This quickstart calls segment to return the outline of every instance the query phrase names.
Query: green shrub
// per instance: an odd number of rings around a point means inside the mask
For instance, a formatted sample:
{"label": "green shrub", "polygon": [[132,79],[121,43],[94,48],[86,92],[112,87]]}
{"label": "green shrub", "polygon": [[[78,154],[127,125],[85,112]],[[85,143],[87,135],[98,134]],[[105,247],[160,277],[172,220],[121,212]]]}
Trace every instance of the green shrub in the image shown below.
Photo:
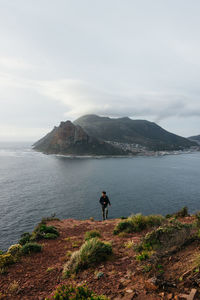
{"label": "green shrub", "polygon": [[90,230],[92,231],[87,231],[85,234],[85,240],[89,240],[89,239],[97,237],[101,237],[101,235],[99,231],[97,230]]}
{"label": "green shrub", "polygon": [[199,229],[200,227],[200,212],[199,212],[195,214],[196,221],[196,225]]}
{"label": "green shrub", "polygon": [[[48,226],[45,224],[41,223],[37,225],[33,232],[30,240],[34,241],[35,240],[39,240],[44,238],[48,239],[48,235],[50,239],[55,238],[59,236],[59,232],[57,230],[54,226]],[[54,237],[52,235],[53,233]]]}
{"label": "green shrub", "polygon": [[65,285],[61,285],[57,287],[57,289],[48,297],[44,299],[47,300],[90,300],[109,300],[108,298],[102,295],[99,296],[95,294],[91,291],[85,286],[80,286],[76,287]]}
{"label": "green shrub", "polygon": [[142,240],[140,244],[135,247],[135,250],[140,252],[144,250],[155,250],[163,248],[166,250],[168,248],[176,246],[180,246],[186,242],[186,240],[190,238],[191,225],[189,224],[184,224],[177,222],[176,223],[168,225],[164,225],[146,234],[144,238]]}
{"label": "green shrub", "polygon": [[149,258],[149,253],[146,251],[144,251],[142,252],[136,256],[136,260],[141,261],[143,261]]}
{"label": "green shrub", "polygon": [[23,247],[22,245],[21,253],[24,255],[34,253],[41,252],[42,248],[43,247],[39,244],[35,243],[26,243]]}
{"label": "green shrub", "polygon": [[64,267],[63,274],[65,276],[69,275],[69,273],[77,273],[79,270],[88,268],[90,266],[103,261],[107,259],[110,254],[111,256],[112,252],[112,247],[110,243],[100,241],[98,238],[93,238],[86,241],[85,242],[78,251],[74,252],[69,260]]}
{"label": "green shrub", "polygon": [[21,251],[22,247],[20,244],[15,244],[11,246],[10,246],[8,250],[8,254],[9,253],[13,256],[17,258],[19,256],[20,256]]}
{"label": "green shrub", "polygon": [[175,213],[175,216],[178,217],[185,217],[189,216],[188,212],[188,208],[186,206],[182,208],[182,209]]}
{"label": "green shrub", "polygon": [[166,218],[176,218],[174,219],[181,217],[185,217],[189,216],[188,209],[186,206],[184,207],[178,211],[172,214],[168,214],[167,213]]}
{"label": "green shrub", "polygon": [[45,239],[56,239],[58,236],[54,233],[46,233],[44,236]]}
{"label": "green shrub", "polygon": [[125,220],[124,221],[120,221],[115,227],[114,230],[114,234],[118,234],[121,232],[131,233],[135,232],[139,232],[149,227],[158,226],[160,226],[164,219],[162,216],[158,215],[154,215],[144,216],[141,214],[137,214],[131,216]]}
{"label": "green shrub", "polygon": [[19,244],[23,246],[24,245],[28,242],[30,241],[31,235],[30,233],[26,232],[22,234],[20,240],[19,239]]}
{"label": "green shrub", "polygon": [[11,253],[4,253],[6,254],[1,254],[0,257],[0,268],[3,268],[15,262],[15,260],[13,256],[12,257]]}

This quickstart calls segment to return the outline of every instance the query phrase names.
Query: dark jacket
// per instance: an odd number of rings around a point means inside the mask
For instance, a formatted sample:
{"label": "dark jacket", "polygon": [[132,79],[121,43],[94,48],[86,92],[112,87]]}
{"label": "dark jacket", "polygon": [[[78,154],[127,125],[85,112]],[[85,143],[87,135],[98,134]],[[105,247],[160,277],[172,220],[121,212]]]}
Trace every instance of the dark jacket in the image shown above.
{"label": "dark jacket", "polygon": [[102,196],[99,201],[102,206],[107,207],[109,203],[109,205],[111,205],[110,201],[108,197],[109,196],[102,197],[104,196]]}

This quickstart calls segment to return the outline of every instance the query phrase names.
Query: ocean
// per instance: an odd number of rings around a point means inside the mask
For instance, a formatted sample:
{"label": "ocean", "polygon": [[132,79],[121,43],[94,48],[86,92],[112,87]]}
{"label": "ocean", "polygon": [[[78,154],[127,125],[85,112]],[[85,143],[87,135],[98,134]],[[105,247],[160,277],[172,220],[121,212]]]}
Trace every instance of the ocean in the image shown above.
{"label": "ocean", "polygon": [[133,213],[154,214],[165,214],[174,212],[187,205],[192,214],[200,209],[200,187],[199,183],[200,173],[200,152],[187,154],[162,156],[122,158],[74,158],[52,155],[46,155],[31,150],[31,143],[0,143],[0,249],[5,250],[12,244],[16,243],[23,232],[32,231],[34,227],[42,218],[54,214],[61,219],[65,218],[86,219],[92,217],[97,220],[101,220],[101,212],[99,201],[102,190],[106,190],[112,205],[109,211],[109,218],[116,218],[129,215]]}

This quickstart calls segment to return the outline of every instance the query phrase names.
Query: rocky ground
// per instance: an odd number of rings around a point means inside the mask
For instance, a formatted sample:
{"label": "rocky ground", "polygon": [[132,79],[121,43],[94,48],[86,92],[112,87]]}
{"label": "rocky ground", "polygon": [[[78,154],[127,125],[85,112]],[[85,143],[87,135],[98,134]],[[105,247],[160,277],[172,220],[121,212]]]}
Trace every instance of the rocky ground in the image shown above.
{"label": "rocky ground", "polygon": [[[126,300],[135,299],[139,300],[176,299],[187,299],[189,300],[200,299],[200,279],[199,270],[192,271],[194,257],[200,253],[200,242],[195,240],[180,249],[169,255],[162,257],[156,270],[148,270],[148,262],[140,262],[135,258],[136,254],[133,249],[124,246],[128,241],[139,242],[142,236],[146,234],[148,230],[138,233],[128,234],[124,236],[113,235],[114,226],[120,221],[116,219],[102,222],[89,220],[81,221],[69,219],[60,221],[51,221],[47,224],[55,225],[61,235],[55,240],[42,241],[43,249],[41,253],[33,254],[29,256],[22,257],[20,262],[10,266],[7,274],[0,274],[0,299],[27,299],[42,300],[52,292],[59,283],[71,283],[76,285],[86,283],[95,293],[107,295],[111,299],[122,299]],[[75,275],[67,279],[62,279],[62,272],[64,263],[69,259],[69,253],[78,249],[84,241],[84,236],[85,232],[94,229],[100,230],[102,240],[111,242],[114,254],[109,260],[95,267],[90,268]],[[179,221],[190,223],[194,221],[192,217],[187,217]]]}

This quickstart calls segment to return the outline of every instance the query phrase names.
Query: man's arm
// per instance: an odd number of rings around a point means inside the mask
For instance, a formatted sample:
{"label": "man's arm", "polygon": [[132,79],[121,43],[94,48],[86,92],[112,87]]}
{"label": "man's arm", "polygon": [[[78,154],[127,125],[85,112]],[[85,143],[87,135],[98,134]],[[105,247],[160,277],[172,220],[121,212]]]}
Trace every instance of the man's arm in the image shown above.
{"label": "man's arm", "polygon": [[111,207],[111,203],[108,197],[107,196],[108,202],[108,203]]}
{"label": "man's arm", "polygon": [[99,202],[102,206],[103,203],[102,202],[102,196],[99,201]]}

